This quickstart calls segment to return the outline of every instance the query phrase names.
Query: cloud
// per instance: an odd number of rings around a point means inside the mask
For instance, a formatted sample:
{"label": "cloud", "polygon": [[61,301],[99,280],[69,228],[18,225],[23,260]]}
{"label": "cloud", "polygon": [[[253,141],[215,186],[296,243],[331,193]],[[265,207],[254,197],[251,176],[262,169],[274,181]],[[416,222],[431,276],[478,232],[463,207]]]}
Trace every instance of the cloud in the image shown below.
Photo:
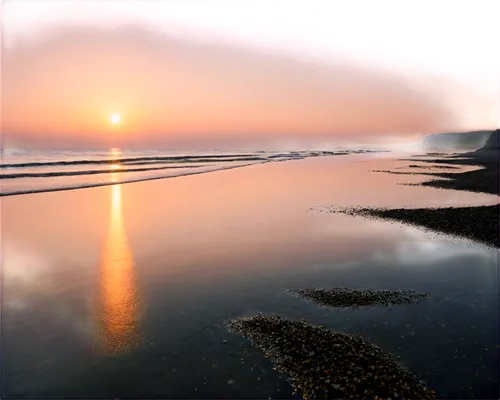
{"label": "cloud", "polygon": [[[159,2],[154,0],[101,0],[97,2],[85,0],[17,0],[4,2],[2,17],[4,41],[10,46],[20,38],[43,36],[46,31],[58,26],[79,26],[87,24],[103,27],[117,26],[133,22],[143,24],[154,30],[170,34],[186,34],[223,39],[304,54],[321,54],[326,57],[340,53],[397,69],[425,69],[472,82],[477,86],[490,90],[492,76],[498,77],[500,54],[491,51],[495,46],[497,0],[470,1],[442,0],[438,3],[428,0],[410,0],[404,3],[396,0],[380,0],[375,3],[369,0],[332,1],[328,0],[269,0],[265,3],[246,0],[235,2],[231,0],[200,0]],[[451,7],[455,18],[449,18]],[[466,20],[468,29],[463,28]]]}
{"label": "cloud", "polygon": [[[117,140],[124,146],[213,146],[233,146],[287,142],[313,144],[331,141],[359,142],[366,141],[382,143],[400,136],[412,137],[438,131],[468,129],[490,123],[496,114],[496,100],[492,76],[484,73],[485,63],[464,71],[431,68],[429,64],[389,56],[383,33],[369,41],[370,23],[354,25],[344,22],[333,27],[327,17],[301,10],[271,3],[205,2],[63,2],[13,2],[4,16],[4,32],[8,49],[3,56],[3,116],[5,136],[10,142],[89,145],[105,145],[106,127],[90,123],[119,107],[125,123],[123,129],[126,133]],[[37,127],[22,119],[23,114],[41,118]],[[368,53],[364,48],[375,45],[381,41],[379,48]]]}

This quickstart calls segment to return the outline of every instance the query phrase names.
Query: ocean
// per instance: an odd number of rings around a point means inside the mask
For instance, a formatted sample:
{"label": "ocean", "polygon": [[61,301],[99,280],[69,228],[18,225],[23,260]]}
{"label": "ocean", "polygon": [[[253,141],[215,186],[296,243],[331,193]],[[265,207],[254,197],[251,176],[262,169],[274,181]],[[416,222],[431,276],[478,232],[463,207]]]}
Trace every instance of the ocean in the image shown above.
{"label": "ocean", "polygon": [[119,149],[78,150],[44,150],[2,149],[0,169],[0,196],[64,190],[118,184],[204,173],[262,163],[284,161],[309,157],[326,156],[364,152],[368,150],[318,151],[254,151],[232,150],[191,151],[140,150]]}

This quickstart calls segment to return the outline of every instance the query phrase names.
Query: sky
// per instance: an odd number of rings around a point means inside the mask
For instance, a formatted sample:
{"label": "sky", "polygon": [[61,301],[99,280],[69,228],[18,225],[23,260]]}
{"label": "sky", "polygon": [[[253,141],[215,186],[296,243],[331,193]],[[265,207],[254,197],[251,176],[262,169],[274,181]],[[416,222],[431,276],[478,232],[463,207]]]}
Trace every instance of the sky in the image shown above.
{"label": "sky", "polygon": [[[454,0],[376,0],[237,0],[46,1],[6,0],[2,3],[1,102],[2,143],[6,147],[63,147],[214,148],[246,146],[324,146],[346,143],[374,144],[417,141],[425,134],[495,128],[499,126],[500,58],[498,43],[497,0],[466,1]],[[113,114],[120,114],[120,124],[111,123]]]}

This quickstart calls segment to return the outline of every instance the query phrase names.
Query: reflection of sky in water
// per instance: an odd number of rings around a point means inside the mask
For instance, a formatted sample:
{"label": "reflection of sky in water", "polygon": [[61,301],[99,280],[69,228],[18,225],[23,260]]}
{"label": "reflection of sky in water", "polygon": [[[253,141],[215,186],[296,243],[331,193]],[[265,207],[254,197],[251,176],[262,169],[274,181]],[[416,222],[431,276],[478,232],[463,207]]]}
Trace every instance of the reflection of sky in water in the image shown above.
{"label": "reflection of sky in water", "polygon": [[[446,236],[431,235],[413,227],[332,214],[305,212],[313,205],[349,202],[358,187],[342,183],[343,174],[324,173],[320,163],[317,170],[304,168],[316,161],[277,165],[156,183],[115,186],[98,189],[7,199],[3,205],[3,253],[4,261],[2,317],[3,397],[71,398],[76,396],[91,398],[142,397],[169,398],[291,398],[290,388],[264,357],[244,339],[227,333],[221,322],[226,318],[257,313],[272,313],[362,335],[391,353],[434,388],[452,397],[482,397],[496,393],[498,313],[498,251]],[[428,292],[431,299],[419,305],[351,311],[321,308],[285,293],[288,287],[376,287],[393,289],[408,288]],[[401,187],[386,199],[396,203],[406,199],[425,202],[412,194],[423,191],[428,200],[447,198],[446,192]],[[272,172],[296,172],[279,180]],[[382,204],[385,195],[382,190],[373,197]],[[394,175],[381,178],[393,186]],[[38,215],[39,224],[33,224],[33,215]],[[462,192],[460,202],[465,204],[466,196]],[[141,315],[139,336],[139,294]]]}
{"label": "reflection of sky in water", "polygon": [[[98,345],[105,354],[117,355],[130,351],[140,344],[140,334],[138,324],[139,300],[137,291],[133,257],[129,246],[123,221],[121,185],[117,184],[110,187],[111,195],[110,219],[107,239],[104,244],[99,265],[100,285],[100,293],[97,308],[97,322],[99,329],[97,340]],[[112,159],[121,158],[121,149],[112,148],[110,154]],[[118,182],[121,174],[117,172],[111,175],[112,182]],[[118,164],[112,164],[109,169],[118,170],[122,167]]]}
{"label": "reflection of sky in water", "polygon": [[111,189],[111,202],[110,223],[108,237],[104,245],[99,267],[100,275],[100,297],[98,306],[98,322],[101,328],[100,337],[100,342],[103,346],[106,353],[117,354],[130,350],[138,345],[139,338],[137,322],[139,304],[135,279],[134,264],[124,228],[121,207],[121,185],[113,185]]}

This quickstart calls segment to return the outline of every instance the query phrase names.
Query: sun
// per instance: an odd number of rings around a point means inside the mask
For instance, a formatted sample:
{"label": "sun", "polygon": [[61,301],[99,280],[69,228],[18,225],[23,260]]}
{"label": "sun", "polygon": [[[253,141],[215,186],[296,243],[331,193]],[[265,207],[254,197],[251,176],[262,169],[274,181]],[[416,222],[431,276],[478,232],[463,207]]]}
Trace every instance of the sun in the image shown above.
{"label": "sun", "polygon": [[119,114],[114,114],[111,116],[111,120],[114,125],[116,125],[120,123],[120,119],[121,119]]}

